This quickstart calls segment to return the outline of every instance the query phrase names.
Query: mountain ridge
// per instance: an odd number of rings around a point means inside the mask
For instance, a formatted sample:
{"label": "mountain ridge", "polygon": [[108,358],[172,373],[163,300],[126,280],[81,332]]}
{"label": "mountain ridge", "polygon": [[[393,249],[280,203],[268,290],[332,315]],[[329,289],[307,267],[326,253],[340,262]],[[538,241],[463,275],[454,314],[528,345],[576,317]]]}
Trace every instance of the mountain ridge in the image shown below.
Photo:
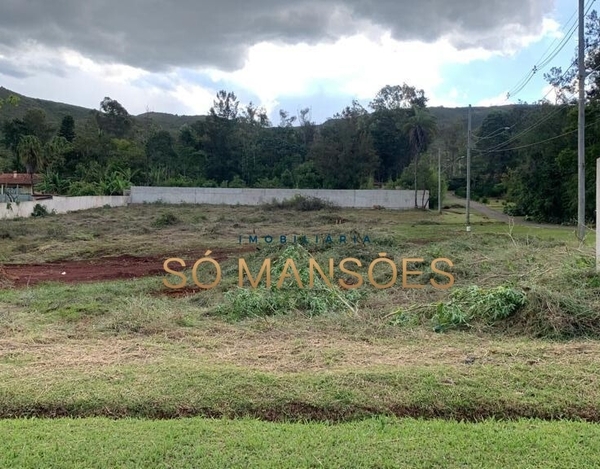
{"label": "mountain ridge", "polygon": [[[71,115],[76,122],[88,118],[95,109],[88,108],[81,106],[26,96],[0,86],[0,99],[4,99],[10,95],[18,96],[19,100],[18,106],[4,106],[0,111],[0,122],[5,120],[23,117],[28,110],[36,108],[44,110],[49,123],[58,125],[64,116]],[[207,118],[206,115],[180,115],[163,112],[156,112],[146,112],[131,116],[140,121],[150,118],[153,123],[166,130],[176,131],[183,125]],[[468,107],[455,107],[433,106],[428,108],[441,125],[458,121],[466,123]],[[502,110],[509,110],[514,107],[523,105],[515,104],[498,106],[472,106],[472,126],[475,130],[490,112]]]}

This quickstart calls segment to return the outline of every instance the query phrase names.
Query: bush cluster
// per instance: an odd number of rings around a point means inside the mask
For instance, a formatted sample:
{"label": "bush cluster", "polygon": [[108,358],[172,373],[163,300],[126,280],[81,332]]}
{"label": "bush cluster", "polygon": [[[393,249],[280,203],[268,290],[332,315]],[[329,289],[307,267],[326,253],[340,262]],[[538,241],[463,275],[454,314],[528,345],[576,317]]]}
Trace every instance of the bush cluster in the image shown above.
{"label": "bush cluster", "polygon": [[273,199],[271,203],[264,204],[263,207],[266,210],[284,209],[300,211],[304,212],[309,211],[317,211],[327,209],[332,210],[339,209],[339,206],[332,202],[315,197],[306,197],[299,194],[296,194],[293,198],[280,201]]}

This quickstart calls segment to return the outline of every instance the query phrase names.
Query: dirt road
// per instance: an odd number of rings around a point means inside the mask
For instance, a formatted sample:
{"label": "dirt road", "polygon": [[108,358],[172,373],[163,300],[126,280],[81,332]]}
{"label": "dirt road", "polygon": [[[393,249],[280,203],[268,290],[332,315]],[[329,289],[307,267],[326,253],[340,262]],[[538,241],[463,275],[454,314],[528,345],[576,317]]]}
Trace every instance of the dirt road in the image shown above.
{"label": "dirt road", "polygon": [[[574,227],[550,224],[542,224],[528,221],[523,218],[525,217],[512,217],[500,211],[493,209],[482,203],[471,200],[470,203],[471,210],[487,217],[491,219],[504,222],[508,224],[512,220],[516,226],[517,225],[527,226],[537,228],[555,228],[569,230],[574,230]],[[444,204],[458,204],[466,207],[466,199],[460,198],[448,192],[444,200]]]}

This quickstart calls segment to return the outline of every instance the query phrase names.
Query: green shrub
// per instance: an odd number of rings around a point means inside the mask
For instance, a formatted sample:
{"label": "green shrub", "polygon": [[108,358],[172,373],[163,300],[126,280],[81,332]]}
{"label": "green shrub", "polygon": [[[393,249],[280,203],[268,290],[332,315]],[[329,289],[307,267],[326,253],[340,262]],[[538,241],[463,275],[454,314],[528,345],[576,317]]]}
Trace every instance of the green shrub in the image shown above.
{"label": "green shrub", "polygon": [[297,194],[293,198],[280,201],[274,200],[270,203],[264,204],[263,207],[266,210],[283,209],[301,211],[317,211],[327,209],[332,210],[339,209],[339,206],[332,202],[315,197],[307,197]]}
{"label": "green shrub", "polygon": [[471,322],[481,321],[489,325],[509,317],[526,304],[526,296],[524,292],[505,286],[500,286],[489,289],[484,289],[473,285],[468,287],[452,290],[449,303],[439,303],[433,319],[434,323],[434,328],[437,332],[453,328],[471,327]]}
{"label": "green shrub", "polygon": [[282,185],[278,178],[276,177],[275,177],[271,179],[263,177],[258,180],[254,185],[255,188],[278,188],[282,186]]}
{"label": "green shrub", "polygon": [[153,224],[155,227],[159,227],[172,226],[181,223],[181,221],[176,215],[171,212],[166,212],[161,214],[158,218],[154,220]]}
{"label": "green shrub", "polygon": [[232,180],[228,182],[228,187],[231,188],[245,188],[246,184],[244,180],[239,177],[241,176],[235,175],[233,179]]}
{"label": "green shrub", "polygon": [[44,206],[40,204],[36,204],[31,215],[33,217],[45,217],[49,215],[50,214],[45,206]]}
{"label": "green shrub", "polygon": [[73,181],[69,185],[67,193],[70,196],[88,196],[103,195],[102,190],[96,182]]}
{"label": "green shrub", "polygon": [[506,203],[503,208],[503,212],[508,215],[511,216],[524,216],[525,214],[516,204],[512,203]]}

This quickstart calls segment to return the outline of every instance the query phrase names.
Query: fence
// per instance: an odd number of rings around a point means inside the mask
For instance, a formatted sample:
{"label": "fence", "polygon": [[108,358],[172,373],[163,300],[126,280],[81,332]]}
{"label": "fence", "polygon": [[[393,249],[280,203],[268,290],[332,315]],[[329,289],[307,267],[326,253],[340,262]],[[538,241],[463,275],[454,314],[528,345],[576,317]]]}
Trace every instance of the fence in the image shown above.
{"label": "fence", "polygon": [[[292,198],[297,194],[307,197],[315,197],[329,201],[341,207],[360,208],[372,208],[376,206],[392,209],[409,209],[414,208],[414,191],[410,190],[346,190],[304,189],[269,189],[229,188],[199,188],[177,187],[154,187],[132,186],[131,191],[131,203],[135,204],[161,202],[173,204],[188,203],[192,204],[227,205],[260,205],[275,200],[279,201]],[[428,207],[429,192],[419,190],[417,194],[418,205]]]}
{"label": "fence", "polygon": [[[177,204],[183,203],[217,205],[259,205],[276,200],[290,199],[298,194],[307,197],[315,197],[329,201],[341,207],[358,208],[372,208],[376,206],[392,209],[414,209],[414,191],[406,190],[334,190],[282,189],[187,188],[175,187],[145,187],[133,186],[129,196],[93,196],[67,197],[55,196],[50,199],[4,203],[0,202],[0,219],[28,218],[33,212],[35,205],[39,204],[45,207],[48,212],[64,213],[108,206],[114,207],[132,204],[159,202]],[[419,207],[423,202],[428,208],[429,191],[418,191],[417,195]]]}
{"label": "fence", "polygon": [[20,217],[29,217],[33,212],[35,205],[39,204],[47,209],[47,212],[64,213],[108,206],[114,207],[127,205],[129,200],[128,196],[92,196],[70,197],[62,197],[56,196],[50,199],[22,202],[4,203],[0,203],[0,219],[10,219]]}

